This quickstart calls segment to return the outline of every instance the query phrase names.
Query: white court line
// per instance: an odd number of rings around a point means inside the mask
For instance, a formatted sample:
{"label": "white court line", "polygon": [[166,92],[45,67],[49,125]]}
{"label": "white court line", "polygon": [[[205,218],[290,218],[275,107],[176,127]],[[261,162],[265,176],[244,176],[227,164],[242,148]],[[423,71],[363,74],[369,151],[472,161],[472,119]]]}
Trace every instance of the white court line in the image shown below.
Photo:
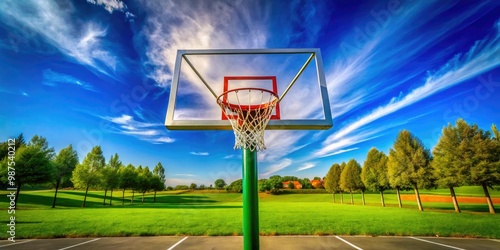
{"label": "white court line", "polygon": [[74,245],[59,249],[59,250],[63,250],[71,248],[85,244],[99,240],[101,239],[99,238],[95,238],[97,239],[94,239],[84,242]]}
{"label": "white court line", "polygon": [[340,240],[354,248],[358,250],[362,250],[364,249],[360,248],[353,244],[345,240],[338,236],[335,236],[336,238]]}
{"label": "white court line", "polygon": [[187,236],[185,237],[173,245],[169,248],[166,250],[172,250],[173,249],[178,245],[188,238]]}
{"label": "white court line", "polygon": [[465,249],[452,246],[439,243],[435,242],[422,239],[413,237],[409,237],[409,238],[425,242],[438,245],[454,249],[461,250],[465,250]]}
{"label": "white court line", "polygon": [[32,241],[34,241],[34,239],[30,240],[20,242],[14,243],[13,243],[5,245],[0,246],[0,248],[1,248],[14,245],[26,243]]}

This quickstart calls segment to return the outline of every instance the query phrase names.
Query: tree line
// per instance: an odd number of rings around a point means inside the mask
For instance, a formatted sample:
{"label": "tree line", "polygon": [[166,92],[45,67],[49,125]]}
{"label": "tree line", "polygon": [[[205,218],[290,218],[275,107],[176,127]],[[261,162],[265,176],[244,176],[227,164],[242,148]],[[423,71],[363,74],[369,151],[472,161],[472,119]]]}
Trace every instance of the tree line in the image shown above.
{"label": "tree line", "polygon": [[[156,202],[156,192],[165,190],[165,170],[160,161],[151,172],[149,167],[135,166],[129,164],[125,166],[120,160],[118,154],[112,155],[107,164],[100,146],[94,146],[80,164],[77,153],[71,145],[64,148],[57,154],[44,137],[35,135],[27,144],[22,133],[15,140],[15,167],[14,183],[17,188],[15,201],[17,205],[20,190],[25,185],[31,185],[51,183],[55,189],[52,208],[56,207],[57,193],[63,181],[71,181],[74,187],[80,189],[86,189],[82,207],[86,206],[86,200],[89,188],[97,188],[105,191],[103,205],[106,205],[107,192],[110,191],[109,205],[112,205],[113,191],[117,189],[122,191],[122,206],[125,201],[124,195],[126,190],[132,190],[132,197],[129,203],[133,203],[135,191],[141,193],[143,204],[145,192],[154,191],[154,202]],[[7,153],[9,149],[7,142],[2,142],[0,146],[0,171],[3,175],[0,179],[3,185],[8,184],[7,174],[8,168],[8,162]]]}
{"label": "tree line", "polygon": [[[362,167],[356,160],[352,159],[346,162],[332,164],[325,178],[325,189],[333,195],[333,202],[335,202],[335,193],[349,192],[352,204],[353,200],[352,192],[361,191],[363,205],[365,204],[364,193],[366,189],[380,193],[381,205],[385,207],[384,198],[384,191],[395,188],[399,207],[402,207],[400,190],[414,190],[419,210],[423,211],[419,190],[439,187],[449,188],[456,213],[460,211],[454,188],[465,185],[478,185],[482,187],[486,198],[490,213],[495,213],[494,207],[488,189],[500,184],[500,133],[493,123],[492,132],[483,130],[474,124],[467,124],[463,119],[458,119],[455,125],[450,124],[442,129],[442,134],[432,152],[424,146],[421,140],[407,130],[402,130],[396,138],[388,156],[375,148],[371,148]],[[343,195],[341,195],[341,203],[343,203]]]}

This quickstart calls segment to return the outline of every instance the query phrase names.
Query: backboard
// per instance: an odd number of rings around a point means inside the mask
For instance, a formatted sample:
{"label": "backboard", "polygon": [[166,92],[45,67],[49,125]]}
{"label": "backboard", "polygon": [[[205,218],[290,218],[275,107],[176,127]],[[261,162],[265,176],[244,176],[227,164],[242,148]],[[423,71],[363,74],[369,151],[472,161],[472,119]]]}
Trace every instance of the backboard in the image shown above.
{"label": "backboard", "polygon": [[243,88],[256,88],[270,90],[278,95],[280,101],[275,107],[266,130],[296,130],[329,129],[332,125],[332,121],[327,89],[320,50],[316,49],[212,49],[210,50],[178,50],[173,75],[165,125],[169,130],[233,130],[232,126],[223,113],[216,100],[222,94],[226,91]]}

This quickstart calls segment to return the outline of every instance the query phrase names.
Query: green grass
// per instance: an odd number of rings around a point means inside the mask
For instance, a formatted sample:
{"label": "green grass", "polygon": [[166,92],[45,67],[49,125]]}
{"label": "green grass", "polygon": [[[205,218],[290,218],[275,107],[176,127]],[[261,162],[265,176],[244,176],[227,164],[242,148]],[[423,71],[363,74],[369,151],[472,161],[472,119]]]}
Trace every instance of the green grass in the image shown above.
{"label": "green grass", "polygon": [[[126,192],[125,205],[121,205],[121,191],[114,191],[113,196],[113,206],[102,206],[103,191],[90,191],[87,200],[87,208],[81,208],[84,192],[78,191],[59,191],[57,208],[51,210],[53,191],[42,190],[21,192],[18,209],[16,211],[16,238],[88,237],[164,235],[242,235],[242,215],[241,194],[218,192],[162,192],[157,194],[157,202],[153,203],[152,193],[147,195],[145,204],[141,204],[141,195],[136,193],[133,204],[130,204],[131,192]],[[452,203],[424,203],[425,212],[419,212],[411,202],[405,202],[402,209],[398,208],[395,194],[385,194],[387,207],[381,207],[378,194],[366,194],[367,205],[362,207],[360,195],[355,193],[355,205],[340,204],[340,198],[337,194],[337,203],[333,204],[331,194],[299,194],[269,195],[263,194],[260,198],[260,229],[262,234],[269,235],[307,234],[312,235],[337,234],[344,235],[400,235],[477,237],[500,238],[500,215],[489,215],[486,204],[461,204],[464,213],[454,213]],[[0,223],[7,223],[8,217],[6,199],[1,199],[0,206],[5,216],[0,216]],[[463,192],[477,192],[475,187],[464,187]],[[349,202],[349,195],[344,193],[344,203]],[[4,239],[9,235],[0,233],[0,238]],[[499,198],[498,190],[491,194]]]}

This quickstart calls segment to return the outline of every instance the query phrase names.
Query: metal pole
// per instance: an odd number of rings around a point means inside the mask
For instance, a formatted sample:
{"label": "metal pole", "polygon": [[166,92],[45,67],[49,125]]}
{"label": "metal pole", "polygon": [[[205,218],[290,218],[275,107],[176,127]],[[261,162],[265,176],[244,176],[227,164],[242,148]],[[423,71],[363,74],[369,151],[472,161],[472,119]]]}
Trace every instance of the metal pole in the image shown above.
{"label": "metal pole", "polygon": [[243,149],[243,171],[242,175],[243,183],[243,240],[244,250],[257,250],[260,248],[259,239],[259,221],[258,198],[258,184],[257,161],[257,154],[256,150],[252,151],[249,149]]}

